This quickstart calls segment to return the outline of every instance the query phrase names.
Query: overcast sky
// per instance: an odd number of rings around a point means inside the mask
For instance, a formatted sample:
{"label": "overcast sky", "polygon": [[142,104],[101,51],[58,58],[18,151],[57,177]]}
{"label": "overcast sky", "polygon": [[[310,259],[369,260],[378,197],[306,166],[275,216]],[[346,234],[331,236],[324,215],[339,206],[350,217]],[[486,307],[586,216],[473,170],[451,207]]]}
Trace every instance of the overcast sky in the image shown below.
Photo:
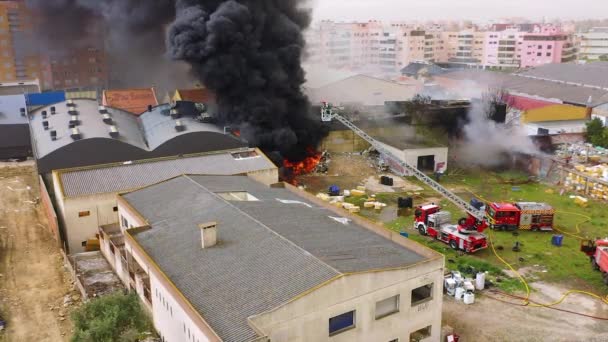
{"label": "overcast sky", "polygon": [[327,19],[338,20],[367,20],[371,19],[388,20],[467,19],[477,21],[488,21],[492,19],[517,16],[533,19],[541,19],[545,17],[549,19],[557,18],[574,19],[597,18],[608,18],[608,0],[313,0],[315,9],[314,13],[315,21]]}

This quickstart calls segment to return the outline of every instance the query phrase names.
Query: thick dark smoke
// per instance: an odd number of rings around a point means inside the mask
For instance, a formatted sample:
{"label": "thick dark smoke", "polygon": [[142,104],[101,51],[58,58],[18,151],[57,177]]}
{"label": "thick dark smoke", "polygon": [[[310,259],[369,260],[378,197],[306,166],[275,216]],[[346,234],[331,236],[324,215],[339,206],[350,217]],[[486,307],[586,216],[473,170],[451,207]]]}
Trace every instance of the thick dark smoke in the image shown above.
{"label": "thick dark smoke", "polygon": [[305,43],[302,32],[309,26],[311,20],[310,11],[303,8],[307,0],[112,0],[26,0],[28,5],[41,14],[40,32],[51,45],[70,48],[88,44],[99,37],[93,23],[102,23],[107,51],[112,62],[111,68],[127,86],[159,84],[157,78],[164,78],[165,83],[184,69],[174,69],[180,63],[189,65],[191,74],[216,93],[220,121],[240,129],[242,136],[252,143],[268,151],[277,151],[289,159],[300,159],[306,156],[307,149],[316,147],[325,134],[317,112],[311,115],[309,102],[301,89],[306,77],[300,64]]}
{"label": "thick dark smoke", "polygon": [[304,157],[307,148],[316,148],[325,133],[318,117],[310,114],[310,105],[301,88],[306,78],[300,62],[305,43],[302,32],[310,23],[310,12],[300,7],[303,1],[291,0],[245,0],[211,1],[177,0],[177,18],[170,28],[168,36],[168,48],[172,58],[190,63],[195,75],[208,87],[216,92],[221,120],[230,124],[238,125],[245,138],[268,151],[278,150],[284,156],[290,159],[299,159]]}

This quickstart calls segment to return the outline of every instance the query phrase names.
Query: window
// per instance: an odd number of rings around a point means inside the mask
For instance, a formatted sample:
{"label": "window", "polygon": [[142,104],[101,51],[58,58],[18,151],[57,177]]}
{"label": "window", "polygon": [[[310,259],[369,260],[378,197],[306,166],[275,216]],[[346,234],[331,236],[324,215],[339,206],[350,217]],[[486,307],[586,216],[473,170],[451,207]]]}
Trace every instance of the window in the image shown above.
{"label": "window", "polygon": [[329,336],[332,336],[341,333],[350,329],[355,328],[355,310],[333,317],[329,319]]}
{"label": "window", "polygon": [[379,319],[390,315],[399,312],[399,300],[400,296],[397,295],[392,297],[385,299],[376,303],[375,319]]}
{"label": "window", "polygon": [[258,201],[260,200],[246,192],[226,192],[224,193],[218,193],[219,196],[228,201]]}
{"label": "window", "polygon": [[552,45],[548,45],[547,48],[548,49],[552,49]]}
{"label": "window", "polygon": [[430,300],[432,299],[432,293],[433,283],[426,285],[413,289],[411,293],[411,305],[414,306]]}
{"label": "window", "polygon": [[398,337],[397,339],[390,340],[389,342],[399,342],[399,341]]}
{"label": "window", "polygon": [[546,54],[547,57],[551,57],[553,55],[549,52],[547,53]]}
{"label": "window", "polygon": [[538,51],[537,56],[542,56],[542,54],[543,53],[539,52]]}
{"label": "window", "polygon": [[114,212],[118,212],[118,207],[116,206],[114,206],[113,209]]}
{"label": "window", "polygon": [[411,333],[410,336],[410,342],[418,342],[431,336],[431,325]]}
{"label": "window", "polygon": [[78,213],[78,217],[85,217],[90,216],[90,211],[82,211]]}

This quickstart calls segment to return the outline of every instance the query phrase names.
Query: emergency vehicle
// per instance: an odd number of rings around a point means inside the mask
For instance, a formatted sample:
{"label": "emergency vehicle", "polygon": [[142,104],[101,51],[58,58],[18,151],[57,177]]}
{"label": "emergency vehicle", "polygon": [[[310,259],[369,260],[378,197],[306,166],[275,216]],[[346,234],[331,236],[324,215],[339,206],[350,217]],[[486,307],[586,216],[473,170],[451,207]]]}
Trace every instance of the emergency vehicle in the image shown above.
{"label": "emergency vehicle", "polygon": [[553,230],[554,217],[555,211],[553,207],[545,203],[527,202],[518,202],[514,203],[490,203],[486,205],[486,216],[489,226],[495,230],[503,230],[507,231],[521,229],[521,230],[544,231],[549,231]]}

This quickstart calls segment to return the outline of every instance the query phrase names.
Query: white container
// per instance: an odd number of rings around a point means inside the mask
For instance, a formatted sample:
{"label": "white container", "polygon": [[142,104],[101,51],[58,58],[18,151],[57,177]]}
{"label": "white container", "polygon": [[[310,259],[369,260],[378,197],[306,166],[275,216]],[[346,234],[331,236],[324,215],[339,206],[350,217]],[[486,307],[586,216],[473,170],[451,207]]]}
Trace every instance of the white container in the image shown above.
{"label": "white container", "polygon": [[478,272],[476,276],[475,286],[477,290],[483,290],[485,287],[485,281],[486,273],[484,272]]}
{"label": "white container", "polygon": [[458,300],[462,300],[465,293],[465,292],[464,288],[460,287],[459,286],[456,290],[455,295],[455,299]]}
{"label": "white container", "polygon": [[475,301],[475,296],[473,292],[468,292],[464,294],[464,298],[463,300],[465,304],[469,305],[474,303]]}
{"label": "white container", "polygon": [[351,195],[351,194],[350,190],[344,190],[343,192],[343,196],[346,197],[350,197]]}

